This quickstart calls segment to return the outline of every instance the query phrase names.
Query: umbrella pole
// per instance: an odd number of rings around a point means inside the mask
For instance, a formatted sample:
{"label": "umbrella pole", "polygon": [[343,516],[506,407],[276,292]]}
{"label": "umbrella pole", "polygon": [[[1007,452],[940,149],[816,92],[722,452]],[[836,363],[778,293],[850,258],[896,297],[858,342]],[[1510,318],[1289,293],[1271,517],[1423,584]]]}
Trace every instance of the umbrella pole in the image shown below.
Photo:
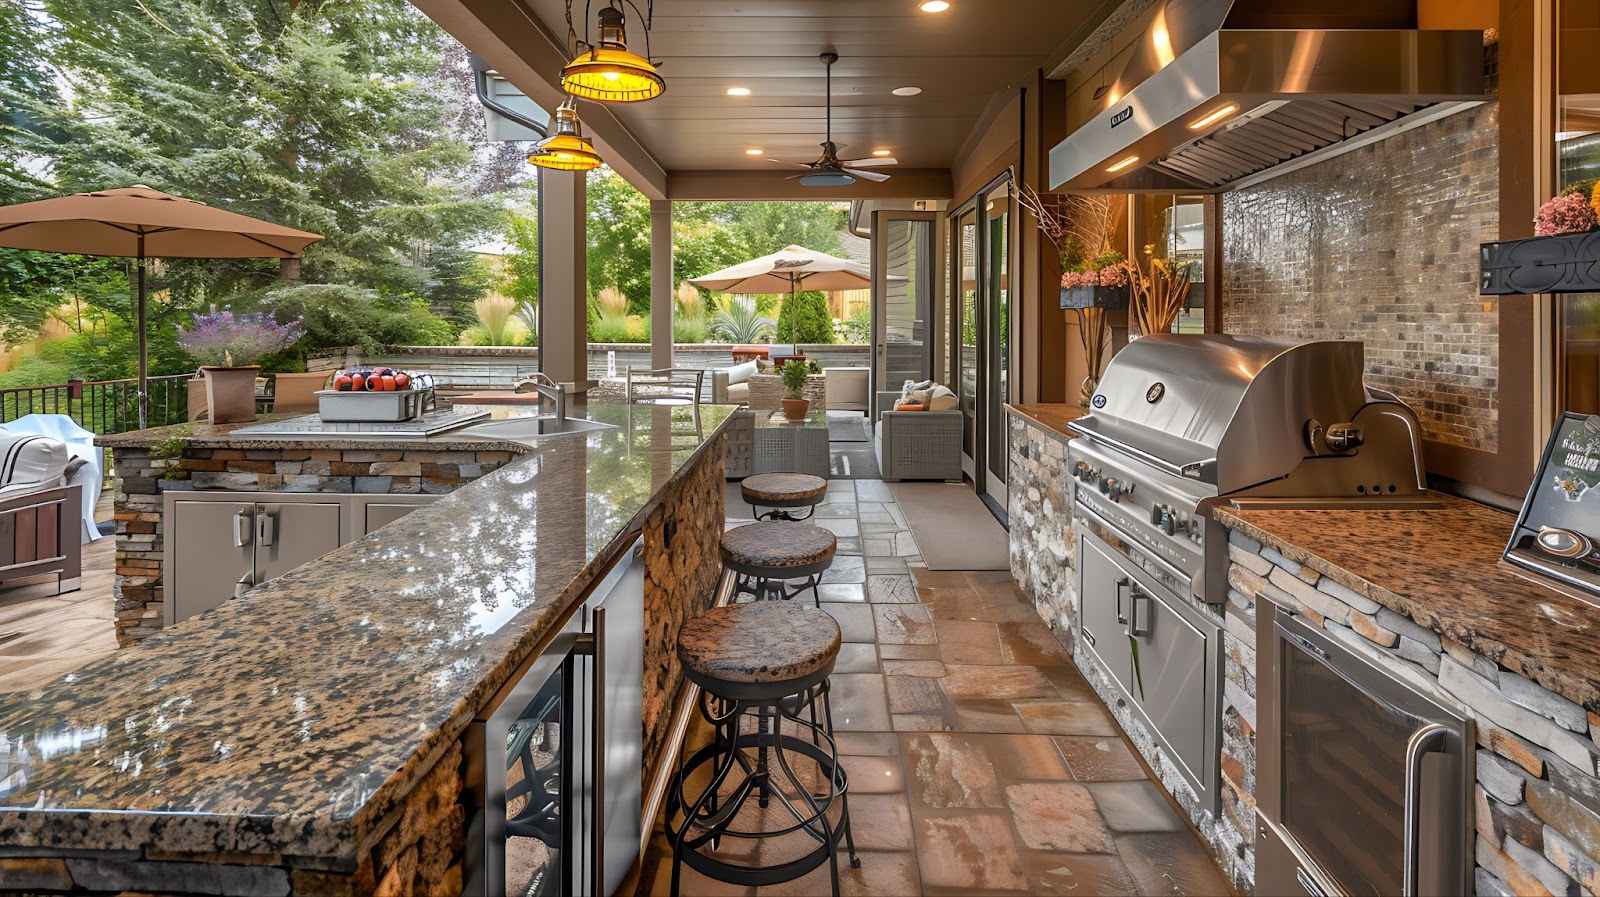
{"label": "umbrella pole", "polygon": [[136,394],[138,425],[141,430],[147,427],[148,402],[147,389],[148,374],[147,315],[146,285],[145,276],[145,235],[141,232],[138,236],[138,253],[136,278],[137,292],[135,308],[137,351],[138,352]]}

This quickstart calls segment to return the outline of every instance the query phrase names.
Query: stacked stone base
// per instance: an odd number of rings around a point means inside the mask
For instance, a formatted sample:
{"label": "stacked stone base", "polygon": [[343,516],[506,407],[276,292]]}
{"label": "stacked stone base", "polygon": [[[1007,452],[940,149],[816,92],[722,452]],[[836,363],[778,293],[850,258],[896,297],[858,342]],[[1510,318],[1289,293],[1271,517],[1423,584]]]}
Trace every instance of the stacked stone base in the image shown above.
{"label": "stacked stone base", "polygon": [[1033,600],[1041,617],[1070,651],[1077,621],[1076,592],[1076,539],[1072,523],[1071,477],[1068,472],[1066,435],[1034,425],[1020,414],[1008,414],[1010,454],[1008,464],[1008,516],[1010,521],[1009,560],[1012,577]]}

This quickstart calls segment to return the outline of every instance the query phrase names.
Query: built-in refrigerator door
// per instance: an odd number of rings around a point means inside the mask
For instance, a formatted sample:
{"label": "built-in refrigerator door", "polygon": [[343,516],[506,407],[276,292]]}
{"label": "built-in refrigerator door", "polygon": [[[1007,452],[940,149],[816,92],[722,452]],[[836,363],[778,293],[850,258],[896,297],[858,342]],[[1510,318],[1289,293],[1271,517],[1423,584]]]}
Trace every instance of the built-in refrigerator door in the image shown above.
{"label": "built-in refrigerator door", "polygon": [[[574,713],[584,722],[575,730],[573,762],[579,771],[576,780],[581,790],[573,804],[573,827],[576,844],[587,861],[574,868],[578,894],[613,894],[628,875],[639,851],[642,806],[643,610],[645,575],[640,542],[635,542],[595,589],[581,611],[591,651],[576,658]],[[596,873],[604,879],[602,888],[592,887]],[[596,806],[603,808],[598,820],[594,815]]]}
{"label": "built-in refrigerator door", "polygon": [[1471,784],[1472,723],[1464,715],[1415,690],[1290,613],[1276,609],[1275,680],[1265,693],[1276,700],[1275,723],[1262,729],[1263,751],[1277,751],[1272,778],[1260,782],[1275,792],[1263,808],[1277,813],[1276,827],[1261,826],[1258,887],[1297,885],[1290,893],[1415,897],[1463,893],[1471,885],[1465,835],[1471,826],[1464,811]]}
{"label": "built-in refrigerator door", "polygon": [[574,888],[574,874],[580,860],[573,846],[574,758],[574,728],[582,723],[575,713],[575,669],[580,623],[575,616],[490,704],[486,715],[475,720],[466,733],[467,779],[473,812],[469,827],[464,894],[516,897],[554,897],[588,893]]}

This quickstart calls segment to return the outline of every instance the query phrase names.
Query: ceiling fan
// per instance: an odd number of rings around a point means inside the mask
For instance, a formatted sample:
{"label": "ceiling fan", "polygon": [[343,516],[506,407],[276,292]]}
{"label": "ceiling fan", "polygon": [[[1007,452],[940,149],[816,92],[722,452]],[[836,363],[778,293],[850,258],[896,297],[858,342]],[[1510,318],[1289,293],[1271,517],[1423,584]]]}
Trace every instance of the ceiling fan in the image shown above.
{"label": "ceiling fan", "polygon": [[842,160],[838,158],[838,147],[831,139],[831,67],[839,58],[837,53],[829,51],[819,55],[827,69],[827,112],[825,140],[821,143],[822,155],[815,161],[807,163],[771,158],[773,162],[810,169],[805,173],[791,177],[807,187],[842,187],[852,185],[857,178],[878,182],[888,181],[891,175],[864,169],[871,167],[896,166],[897,160],[891,157],[874,157]]}

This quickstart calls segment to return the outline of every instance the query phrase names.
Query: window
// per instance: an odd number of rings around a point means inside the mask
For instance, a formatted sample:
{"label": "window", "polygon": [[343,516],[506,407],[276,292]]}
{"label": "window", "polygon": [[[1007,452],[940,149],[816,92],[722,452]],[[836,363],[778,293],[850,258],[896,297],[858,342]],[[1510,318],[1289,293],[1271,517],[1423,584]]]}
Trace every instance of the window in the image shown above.
{"label": "window", "polygon": [[[1557,0],[1556,83],[1556,191],[1579,190],[1591,195],[1600,179],[1600,70],[1593,65],[1594,51],[1600,50],[1600,0]],[[1600,413],[1600,294],[1569,295],[1557,303],[1558,375],[1558,406],[1580,413]]]}
{"label": "window", "polygon": [[1205,259],[1205,197],[1197,195],[1144,194],[1135,196],[1136,222],[1134,230],[1135,249],[1140,255],[1141,264],[1148,264],[1151,258],[1169,259],[1174,265],[1189,265],[1191,286],[1188,302],[1174,325],[1173,333],[1204,333]]}

